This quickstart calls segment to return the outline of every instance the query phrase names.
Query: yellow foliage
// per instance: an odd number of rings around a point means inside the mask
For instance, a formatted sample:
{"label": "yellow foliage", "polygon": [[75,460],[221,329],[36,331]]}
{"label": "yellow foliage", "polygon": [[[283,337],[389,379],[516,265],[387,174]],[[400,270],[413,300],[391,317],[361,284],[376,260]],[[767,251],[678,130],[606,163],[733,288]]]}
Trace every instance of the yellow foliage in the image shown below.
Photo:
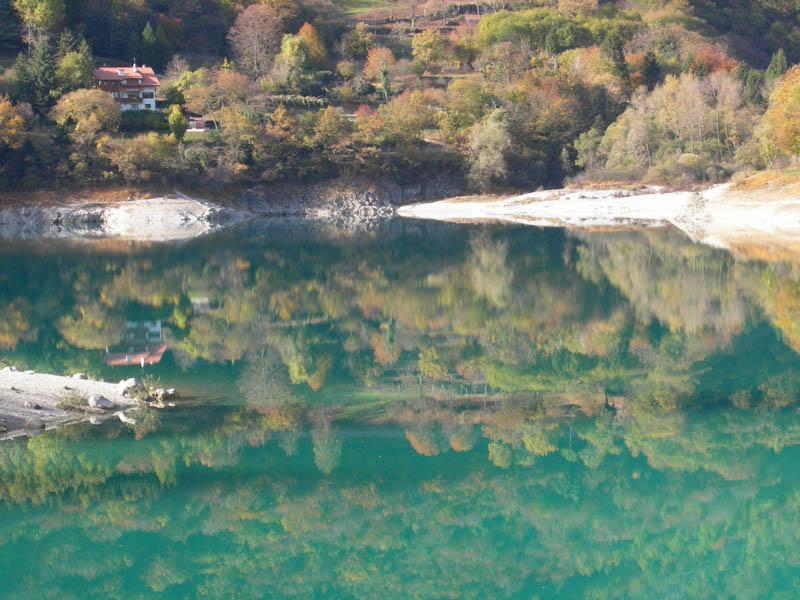
{"label": "yellow foliage", "polygon": [[0,95],[0,146],[6,146],[12,149],[19,149],[22,145],[26,137],[26,133],[24,120],[17,109],[6,96]]}
{"label": "yellow foliage", "polygon": [[772,158],[774,154],[795,155],[800,155],[800,66],[795,66],[782,77],[772,94],[770,98],[769,106],[762,120],[762,134],[761,138],[768,158]]}

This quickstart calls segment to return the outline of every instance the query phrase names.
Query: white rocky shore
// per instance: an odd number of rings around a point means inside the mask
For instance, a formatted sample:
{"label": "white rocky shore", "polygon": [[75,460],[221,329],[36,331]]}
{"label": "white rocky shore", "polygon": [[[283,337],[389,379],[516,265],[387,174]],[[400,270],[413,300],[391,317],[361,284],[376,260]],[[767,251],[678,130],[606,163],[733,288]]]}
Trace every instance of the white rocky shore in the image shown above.
{"label": "white rocky shore", "polygon": [[201,236],[250,218],[252,214],[236,209],[222,206],[176,194],[170,196],[109,202],[76,202],[63,205],[51,206],[42,204],[9,206],[0,210],[0,238],[31,239],[50,239],[57,238],[75,240],[113,239],[149,242],[178,241]]}
{"label": "white rocky shore", "polygon": [[[115,383],[92,380],[79,373],[69,377],[38,373],[31,371],[20,371],[11,366],[0,369],[0,440],[9,439],[25,435],[34,435],[42,431],[69,424],[84,422],[98,424],[110,418],[117,418],[126,423],[135,424],[135,419],[125,413],[144,404],[147,393],[135,379],[128,379]],[[174,390],[159,390],[158,398],[152,398],[162,407],[164,399],[175,396]]]}
{"label": "white rocky shore", "polygon": [[461,222],[505,222],[539,226],[594,228],[627,226],[654,227],[672,225],[682,230],[694,241],[718,247],[733,248],[754,244],[793,247],[800,243],[800,198],[788,188],[773,188],[756,191],[737,191],[728,184],[721,184],[702,191],[666,192],[657,186],[631,190],[621,189],[567,189],[538,192],[500,199],[459,198],[401,207],[397,214],[406,217]]}

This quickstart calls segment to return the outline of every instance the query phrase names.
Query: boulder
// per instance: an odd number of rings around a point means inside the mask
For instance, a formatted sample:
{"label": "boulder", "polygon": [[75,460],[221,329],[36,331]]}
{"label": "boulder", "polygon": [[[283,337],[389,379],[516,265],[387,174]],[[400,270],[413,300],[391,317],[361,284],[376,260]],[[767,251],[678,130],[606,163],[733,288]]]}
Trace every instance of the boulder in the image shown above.
{"label": "boulder", "polygon": [[136,419],[131,418],[124,414],[125,413],[121,411],[116,413],[116,415],[119,419],[121,421],[124,423],[131,425],[135,425],[137,423]]}
{"label": "boulder", "polygon": [[102,395],[93,395],[89,397],[88,402],[90,408],[99,409],[109,410],[114,408],[114,404]]}
{"label": "boulder", "polygon": [[82,373],[76,373],[72,375],[72,378],[77,379],[83,380],[87,380],[88,378],[88,376],[86,374]]}
{"label": "boulder", "polygon": [[137,390],[139,387],[139,382],[134,378],[128,378],[130,379],[121,380],[118,385],[117,390],[120,395],[126,395],[130,396],[130,392]]}

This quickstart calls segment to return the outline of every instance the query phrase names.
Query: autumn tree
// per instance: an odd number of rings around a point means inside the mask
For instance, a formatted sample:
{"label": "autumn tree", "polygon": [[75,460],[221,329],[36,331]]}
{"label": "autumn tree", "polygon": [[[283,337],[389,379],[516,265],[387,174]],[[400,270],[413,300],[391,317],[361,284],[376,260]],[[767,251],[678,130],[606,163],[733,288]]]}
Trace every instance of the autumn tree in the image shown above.
{"label": "autumn tree", "polygon": [[18,110],[11,102],[7,96],[0,95],[0,149],[7,148],[16,150],[20,149],[26,138],[25,120]]}
{"label": "autumn tree", "polygon": [[23,25],[25,42],[30,46],[36,46],[45,37],[55,32],[65,19],[65,6],[63,0],[12,0],[14,8],[17,12]]}
{"label": "autumn tree", "polygon": [[298,37],[304,40],[307,48],[308,56],[308,61],[314,66],[319,67],[324,64],[328,57],[328,53],[324,41],[315,28],[310,23],[304,23],[298,32]]}
{"label": "autumn tree", "polygon": [[111,95],[99,89],[80,89],[67,94],[60,99],[53,109],[51,117],[60,125],[68,127],[70,131],[70,136],[75,143],[82,145],[87,145],[96,140],[97,136],[103,132],[114,132],[119,128],[121,113],[119,105]]}
{"label": "autumn tree", "polygon": [[769,105],[760,125],[760,138],[764,154],[770,163],[779,156],[790,156],[795,159],[800,153],[800,67],[793,67],[778,81],[769,101]]}
{"label": "autumn tree", "polygon": [[364,68],[364,74],[367,79],[376,80],[380,82],[384,96],[384,99],[388,101],[391,94],[391,81],[393,76],[395,64],[395,58],[391,50],[385,47],[377,47],[369,50]]}
{"label": "autumn tree", "polygon": [[418,60],[422,61],[426,66],[441,60],[443,56],[445,46],[444,40],[436,29],[428,29],[413,36],[412,41],[412,55]]}
{"label": "autumn tree", "polygon": [[474,126],[469,140],[470,154],[470,161],[469,180],[476,187],[483,190],[489,189],[491,184],[501,182],[508,176],[508,170],[506,160],[506,153],[511,149],[511,139],[506,121],[505,111],[497,108],[481,122]]}
{"label": "autumn tree", "polygon": [[304,93],[312,80],[308,73],[309,61],[309,49],[304,39],[298,35],[287,35],[283,36],[280,51],[276,57],[271,74],[271,78],[277,91],[300,93]]}
{"label": "autumn tree", "polygon": [[376,46],[375,36],[369,31],[365,23],[358,23],[355,28],[345,33],[342,37],[340,43],[340,50],[343,55],[349,58],[361,59],[367,57],[369,51]]}
{"label": "autumn tree", "polygon": [[262,4],[254,4],[245,9],[237,18],[227,35],[241,70],[254,78],[258,78],[268,73],[272,66],[272,59],[279,46],[283,26],[280,17],[272,7]]}

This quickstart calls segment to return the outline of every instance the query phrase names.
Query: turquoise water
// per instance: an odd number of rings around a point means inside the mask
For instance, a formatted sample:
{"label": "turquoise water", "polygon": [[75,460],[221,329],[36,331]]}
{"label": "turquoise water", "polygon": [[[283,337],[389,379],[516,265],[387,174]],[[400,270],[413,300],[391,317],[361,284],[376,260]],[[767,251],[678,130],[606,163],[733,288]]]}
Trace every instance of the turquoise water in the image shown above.
{"label": "turquoise water", "polygon": [[[788,257],[751,258],[693,244],[675,230],[579,233],[557,230],[444,226],[400,221],[368,232],[343,232],[277,222],[252,224],[235,232],[179,245],[151,246],[108,243],[94,247],[18,242],[0,246],[0,361],[41,371],[86,373],[111,380],[144,375],[183,392],[177,408],[140,411],[135,425],[77,426],[0,444],[0,596],[11,598],[632,598],[796,598],[800,587],[800,361],[800,268]],[[162,343],[167,349],[155,364],[111,366],[115,357],[148,353]]]}

